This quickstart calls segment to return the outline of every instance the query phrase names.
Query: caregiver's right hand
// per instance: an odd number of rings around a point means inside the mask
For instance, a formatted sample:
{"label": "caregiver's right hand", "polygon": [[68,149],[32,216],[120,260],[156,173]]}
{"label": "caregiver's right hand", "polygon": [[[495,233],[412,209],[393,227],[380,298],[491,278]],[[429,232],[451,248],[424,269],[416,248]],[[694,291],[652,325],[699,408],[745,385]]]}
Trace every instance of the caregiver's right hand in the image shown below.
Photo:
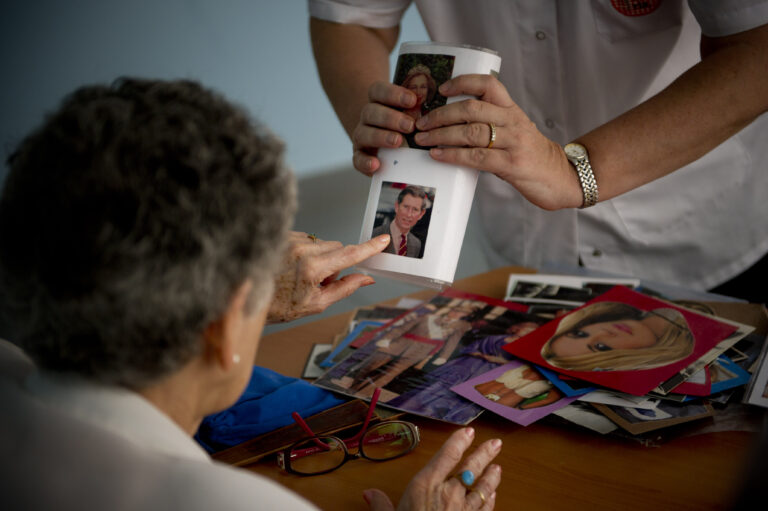
{"label": "caregiver's right hand", "polygon": [[416,103],[416,95],[411,91],[403,87],[386,82],[379,81],[373,83],[369,88],[368,94],[369,102],[362,109],[359,121],[352,134],[353,150],[353,164],[357,170],[366,175],[371,175],[380,168],[381,163],[377,156],[378,148],[396,148],[401,146],[404,140],[403,135],[414,131],[414,119],[398,110],[411,107]]}

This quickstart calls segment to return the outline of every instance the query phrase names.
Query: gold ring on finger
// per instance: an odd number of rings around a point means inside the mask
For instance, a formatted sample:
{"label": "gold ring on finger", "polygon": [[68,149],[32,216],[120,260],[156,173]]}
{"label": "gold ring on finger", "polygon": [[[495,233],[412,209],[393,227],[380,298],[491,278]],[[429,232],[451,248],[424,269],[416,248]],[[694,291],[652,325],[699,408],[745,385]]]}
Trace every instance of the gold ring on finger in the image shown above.
{"label": "gold ring on finger", "polygon": [[489,122],[488,125],[490,129],[490,137],[489,142],[487,146],[488,149],[492,148],[496,140],[496,127],[493,122]]}
{"label": "gold ring on finger", "polygon": [[477,493],[480,498],[482,502],[481,507],[485,506],[486,502],[486,500],[485,496],[482,491],[476,488],[471,488],[468,494],[475,493]]}

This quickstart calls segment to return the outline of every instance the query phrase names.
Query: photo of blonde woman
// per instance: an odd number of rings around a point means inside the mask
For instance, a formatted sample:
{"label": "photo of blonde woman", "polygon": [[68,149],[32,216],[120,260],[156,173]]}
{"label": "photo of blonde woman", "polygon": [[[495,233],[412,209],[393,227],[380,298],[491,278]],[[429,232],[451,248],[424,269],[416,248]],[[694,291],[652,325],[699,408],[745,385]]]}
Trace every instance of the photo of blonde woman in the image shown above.
{"label": "photo of blonde woman", "polygon": [[565,317],[560,323],[554,335],[542,346],[541,355],[551,365],[558,368],[582,371],[607,371],[649,369],[671,364],[689,356],[693,352],[694,339],[683,315],[675,309],[665,308],[643,311],[627,304],[614,302],[602,302],[589,305]]}

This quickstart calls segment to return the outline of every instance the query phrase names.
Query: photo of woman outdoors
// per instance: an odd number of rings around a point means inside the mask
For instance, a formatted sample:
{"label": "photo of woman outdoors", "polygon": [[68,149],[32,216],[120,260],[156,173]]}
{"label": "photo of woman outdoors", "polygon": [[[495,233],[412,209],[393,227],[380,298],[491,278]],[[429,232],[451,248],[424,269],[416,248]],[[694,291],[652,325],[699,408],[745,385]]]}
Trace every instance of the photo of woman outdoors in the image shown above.
{"label": "photo of woman outdoors", "polygon": [[[437,92],[438,87],[451,77],[455,57],[450,55],[424,54],[404,54],[399,56],[394,79],[394,83],[408,89],[416,95],[416,101],[413,106],[403,111],[416,121],[431,110],[445,104],[447,99]],[[405,135],[404,139],[407,146],[413,148],[426,149],[426,147],[418,145],[414,138],[417,132],[415,129],[412,133]]]}
{"label": "photo of woman outdoors", "polygon": [[401,86],[406,88],[415,93],[417,100],[413,107],[403,110],[403,111],[415,120],[417,120],[428,111],[428,106],[433,99],[436,92],[437,86],[429,68],[420,63],[410,68]]}
{"label": "photo of woman outdoors", "polygon": [[614,371],[648,369],[664,366],[682,360],[693,352],[694,338],[683,315],[677,309],[665,308],[643,311],[627,304],[614,302],[602,302],[589,305],[568,315],[560,322],[554,335],[542,347],[541,354],[545,361],[558,368],[580,371]]}

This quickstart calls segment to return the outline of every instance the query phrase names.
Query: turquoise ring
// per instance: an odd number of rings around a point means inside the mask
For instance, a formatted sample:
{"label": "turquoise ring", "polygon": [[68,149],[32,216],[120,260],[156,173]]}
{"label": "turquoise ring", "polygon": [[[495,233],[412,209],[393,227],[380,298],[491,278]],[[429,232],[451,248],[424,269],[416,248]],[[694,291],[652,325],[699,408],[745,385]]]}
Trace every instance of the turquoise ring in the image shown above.
{"label": "turquoise ring", "polygon": [[475,477],[474,473],[470,470],[465,470],[457,476],[464,486],[469,488],[473,485],[475,481]]}

